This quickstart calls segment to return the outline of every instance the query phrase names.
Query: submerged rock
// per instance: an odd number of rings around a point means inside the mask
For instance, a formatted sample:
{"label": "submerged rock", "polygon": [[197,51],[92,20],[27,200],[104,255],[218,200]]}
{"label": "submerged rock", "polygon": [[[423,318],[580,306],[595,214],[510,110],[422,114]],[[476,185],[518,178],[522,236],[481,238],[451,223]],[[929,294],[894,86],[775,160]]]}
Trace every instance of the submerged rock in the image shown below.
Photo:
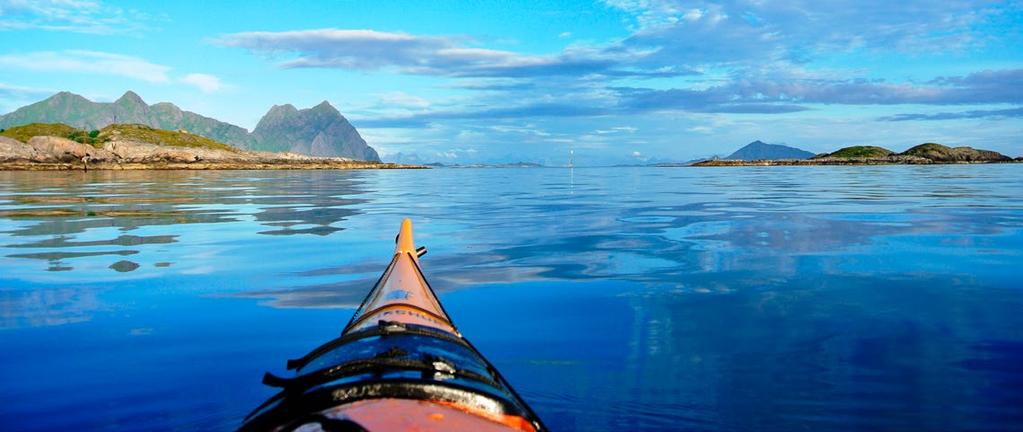
{"label": "submerged rock", "polygon": [[109,266],[109,268],[119,272],[128,272],[133,271],[140,267],[140,265],[134,262],[126,260],[121,260]]}

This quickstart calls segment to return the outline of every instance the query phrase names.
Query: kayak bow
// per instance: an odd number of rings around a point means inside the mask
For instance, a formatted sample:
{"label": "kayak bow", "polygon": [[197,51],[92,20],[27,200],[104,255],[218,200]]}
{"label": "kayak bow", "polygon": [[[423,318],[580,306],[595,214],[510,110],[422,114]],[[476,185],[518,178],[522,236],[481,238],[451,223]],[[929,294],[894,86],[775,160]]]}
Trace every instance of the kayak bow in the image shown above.
{"label": "kayak bow", "polygon": [[262,382],[282,390],[249,414],[240,430],[309,431],[381,431],[404,430],[429,431],[516,431],[533,432],[546,430],[539,419],[490,363],[458,332],[421,271],[418,258],[427,251],[414,245],[411,220],[404,219],[397,237],[395,251],[390,263],[338,338],[324,344],[302,357],[288,361],[287,368],[296,371],[295,377],[285,378],[266,373]]}

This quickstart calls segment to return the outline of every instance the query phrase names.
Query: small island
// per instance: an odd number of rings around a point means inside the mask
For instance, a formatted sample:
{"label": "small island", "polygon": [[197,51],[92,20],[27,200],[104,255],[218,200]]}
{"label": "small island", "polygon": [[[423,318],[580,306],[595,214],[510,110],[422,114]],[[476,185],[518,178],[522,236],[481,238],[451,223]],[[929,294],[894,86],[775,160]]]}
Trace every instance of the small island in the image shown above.
{"label": "small island", "polygon": [[705,167],[724,166],[806,166],[829,165],[910,165],[953,164],[975,164],[1023,162],[1023,158],[1014,159],[994,151],[975,149],[971,147],[951,147],[935,143],[925,143],[913,147],[901,153],[897,153],[881,147],[873,146],[856,146],[846,147],[834,152],[820,154],[804,159],[787,158],[779,159],[711,159],[695,162],[691,166]]}
{"label": "small island", "polygon": [[102,170],[191,169],[195,170],[256,169],[367,169],[428,168],[424,166],[365,161],[339,157],[318,157],[285,152],[246,151],[184,130],[170,131],[139,124],[112,124],[97,130],[85,131],[60,123],[33,123],[0,130],[0,170]]}

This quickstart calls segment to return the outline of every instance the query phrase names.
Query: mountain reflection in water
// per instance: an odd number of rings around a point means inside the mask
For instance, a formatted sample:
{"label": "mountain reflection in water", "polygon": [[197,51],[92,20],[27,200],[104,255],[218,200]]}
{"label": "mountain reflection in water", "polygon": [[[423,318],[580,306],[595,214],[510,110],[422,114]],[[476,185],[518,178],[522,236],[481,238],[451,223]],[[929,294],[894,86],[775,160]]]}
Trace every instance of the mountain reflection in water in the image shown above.
{"label": "mountain reflection in water", "polygon": [[1010,430],[1023,428],[1023,295],[1019,274],[1023,256],[1023,173],[1019,165],[960,166],[535,169],[442,169],[419,171],[189,171],[0,173],[0,342],[1,422],[9,430],[96,429],[229,429],[272,391],[258,384],[261,374],[335,336],[387,263],[400,217],[415,220],[418,242],[430,248],[423,267],[458,326],[488,356],[554,430]]}

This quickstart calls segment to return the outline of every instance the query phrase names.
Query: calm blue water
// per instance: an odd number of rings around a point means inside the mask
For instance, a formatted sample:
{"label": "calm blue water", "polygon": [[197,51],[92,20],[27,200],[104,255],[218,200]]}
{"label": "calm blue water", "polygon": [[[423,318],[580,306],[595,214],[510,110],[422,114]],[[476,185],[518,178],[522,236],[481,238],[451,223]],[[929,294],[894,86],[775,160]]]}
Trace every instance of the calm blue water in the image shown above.
{"label": "calm blue water", "polygon": [[0,173],[0,430],[144,430],[229,429],[273,391],[259,383],[265,369],[284,374],[284,363],[336,335],[389,260],[401,216],[414,218],[418,242],[430,248],[423,267],[459,328],[484,352],[554,430],[763,430],[786,431],[891,430],[1023,430],[1023,165],[992,166],[537,169],[440,169],[425,171]]}

